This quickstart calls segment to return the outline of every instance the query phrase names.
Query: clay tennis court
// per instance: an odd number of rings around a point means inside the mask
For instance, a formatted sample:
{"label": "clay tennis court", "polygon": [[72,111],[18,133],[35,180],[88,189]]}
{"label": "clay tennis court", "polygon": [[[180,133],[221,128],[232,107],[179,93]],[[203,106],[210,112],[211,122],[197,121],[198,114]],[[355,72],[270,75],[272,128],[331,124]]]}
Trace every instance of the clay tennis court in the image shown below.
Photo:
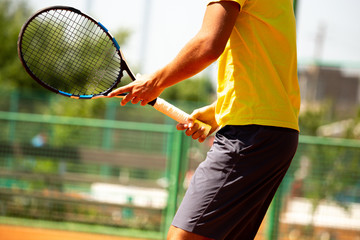
{"label": "clay tennis court", "polygon": [[116,236],[112,236],[99,234],[95,234],[76,232],[56,230],[26,227],[15,226],[5,225],[0,225],[0,239],[3,240],[145,240],[147,239],[133,238],[129,238]]}

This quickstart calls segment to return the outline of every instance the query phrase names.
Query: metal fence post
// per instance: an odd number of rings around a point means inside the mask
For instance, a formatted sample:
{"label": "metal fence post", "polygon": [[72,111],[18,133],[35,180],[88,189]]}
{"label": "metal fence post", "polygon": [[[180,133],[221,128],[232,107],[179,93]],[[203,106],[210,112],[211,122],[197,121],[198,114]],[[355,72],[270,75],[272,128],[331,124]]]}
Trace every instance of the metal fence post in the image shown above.
{"label": "metal fence post", "polygon": [[[10,104],[9,108],[10,112],[17,112],[19,107],[19,93],[18,91],[15,91],[11,92],[10,100]],[[14,143],[16,138],[16,128],[17,122],[15,121],[9,121],[9,127],[8,138],[9,142]],[[13,166],[13,159],[9,157],[7,157],[6,160],[6,167],[8,168],[12,168]]]}
{"label": "metal fence post", "polygon": [[167,231],[171,224],[172,219],[176,212],[178,204],[179,182],[181,174],[182,147],[183,147],[184,134],[181,132],[175,129],[173,133],[171,133],[172,137],[170,138],[172,142],[168,144],[170,144],[170,152],[167,164],[168,164],[168,179],[169,183],[168,190],[168,198],[166,211],[165,215],[164,228],[163,232],[164,234],[164,239],[166,239]]}
{"label": "metal fence post", "polygon": [[278,189],[272,202],[269,209],[268,213],[267,222],[266,239],[271,240],[276,240],[278,239],[279,231],[279,222],[283,193],[283,184],[281,184]]}

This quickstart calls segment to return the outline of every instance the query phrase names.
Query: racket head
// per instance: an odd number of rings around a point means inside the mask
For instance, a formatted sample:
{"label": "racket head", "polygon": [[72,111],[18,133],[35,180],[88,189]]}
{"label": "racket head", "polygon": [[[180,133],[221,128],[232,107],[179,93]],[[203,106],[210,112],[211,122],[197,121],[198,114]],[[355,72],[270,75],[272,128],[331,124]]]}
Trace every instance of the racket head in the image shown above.
{"label": "racket head", "polygon": [[39,11],[29,18],[20,31],[18,41],[18,54],[21,61],[28,74],[42,86],[51,91],[65,96],[77,99],[90,99],[105,96],[117,86],[123,75],[125,69],[132,79],[135,79],[129,68],[120,50],[120,46],[112,35],[102,24],[91,17],[74,8],[66,6],[52,6]]}

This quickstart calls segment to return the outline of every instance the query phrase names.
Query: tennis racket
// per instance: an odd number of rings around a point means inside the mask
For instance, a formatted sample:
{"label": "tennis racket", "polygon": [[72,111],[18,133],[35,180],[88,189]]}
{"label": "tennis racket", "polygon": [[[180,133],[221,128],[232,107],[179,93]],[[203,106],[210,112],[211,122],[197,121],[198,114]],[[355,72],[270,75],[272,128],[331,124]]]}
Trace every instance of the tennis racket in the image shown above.
{"label": "tennis racket", "polygon": [[[21,61],[28,74],[42,86],[51,91],[66,97],[77,99],[93,99],[105,97],[120,83],[124,70],[133,82],[137,79],[130,69],[121,51],[118,43],[108,30],[102,24],[91,17],[74,8],[65,6],[52,6],[39,11],[29,18],[29,19],[23,26],[20,32],[18,40],[18,54]],[[180,123],[186,123],[189,117],[188,114],[160,98],[158,98],[148,103],[157,110],[170,117]],[[197,120],[194,121],[204,129],[204,134],[208,134],[212,127]],[[117,97],[123,97],[122,94]]]}

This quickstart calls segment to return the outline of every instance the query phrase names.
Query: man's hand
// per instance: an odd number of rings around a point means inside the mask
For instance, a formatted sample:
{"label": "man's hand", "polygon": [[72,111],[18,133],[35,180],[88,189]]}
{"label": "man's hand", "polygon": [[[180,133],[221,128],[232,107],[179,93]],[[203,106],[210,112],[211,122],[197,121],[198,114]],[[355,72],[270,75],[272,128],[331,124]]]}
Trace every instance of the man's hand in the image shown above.
{"label": "man's hand", "polygon": [[136,77],[136,81],[134,81],[125,86],[117,88],[108,95],[108,97],[114,97],[118,95],[123,93],[127,93],[121,102],[122,107],[131,101],[134,105],[141,101],[141,105],[144,106],[149,102],[155,99],[162,93],[163,89],[156,85],[156,79],[151,75],[139,75],[139,73]]}
{"label": "man's hand", "polygon": [[[185,133],[188,136],[192,136],[192,137],[195,141],[196,139],[200,142],[204,142],[205,139],[215,131],[217,130],[219,126],[216,121],[215,116],[215,108],[216,102],[211,105],[207,106],[194,110],[188,122],[188,123],[183,124],[181,123],[177,124],[177,129],[180,130],[186,130]],[[195,119],[199,120],[211,126],[211,129],[208,135],[204,135],[204,130],[203,128],[199,128],[198,124],[193,122]]]}

